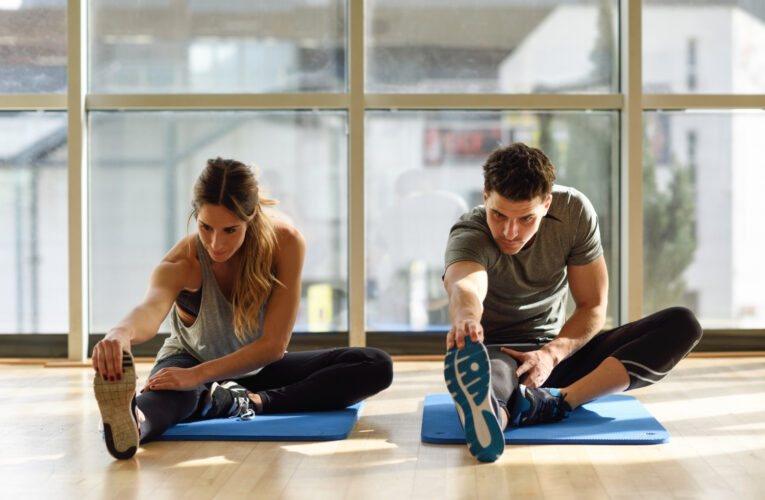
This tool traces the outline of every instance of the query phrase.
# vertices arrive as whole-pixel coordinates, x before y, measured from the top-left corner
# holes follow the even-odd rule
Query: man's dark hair
[[[484,187],[487,193],[494,192],[512,201],[528,201],[540,196],[544,199],[550,194],[556,177],[555,168],[546,154],[537,148],[530,147],[522,143],[513,143],[505,147],[494,150],[490,155],[483,166],[484,174]]]

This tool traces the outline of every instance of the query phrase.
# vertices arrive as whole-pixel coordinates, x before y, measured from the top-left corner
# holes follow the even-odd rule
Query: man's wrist
[[[543,351],[551,357],[555,367],[566,358],[570,352],[567,346],[563,345],[564,344],[563,339],[554,339],[554,340],[545,345],[541,350]]]

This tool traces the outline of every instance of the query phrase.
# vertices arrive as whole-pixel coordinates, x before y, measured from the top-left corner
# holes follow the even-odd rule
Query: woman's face
[[[247,224],[228,209],[220,205],[205,203],[199,210],[197,216],[197,222],[200,238],[212,261],[220,263],[227,261],[237,252],[244,242]]]

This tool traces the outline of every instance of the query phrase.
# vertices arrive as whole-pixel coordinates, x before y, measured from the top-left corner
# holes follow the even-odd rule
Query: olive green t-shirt
[[[486,344],[546,341],[557,335],[565,320],[568,292],[567,265],[588,265],[603,254],[596,212],[588,199],[580,192],[572,188],[555,185],[553,191],[551,204],[547,214],[542,220],[532,244],[515,255],[503,254],[492,237],[486,219],[485,206],[480,206],[461,216],[451,229],[445,254],[445,269],[457,261],[471,261],[482,265],[488,274],[488,288],[482,320]]]

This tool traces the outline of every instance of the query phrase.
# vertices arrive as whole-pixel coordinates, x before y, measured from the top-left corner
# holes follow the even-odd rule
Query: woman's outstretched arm
[[[175,246],[152,271],[147,290],[140,304],[131,310],[117,325],[110,329],[105,338],[94,346],[92,357],[93,368],[106,380],[116,380],[122,377],[122,351],[130,351],[130,345],[144,342],[155,336],[180,291],[186,287],[190,277],[194,276],[192,261],[193,257],[189,257],[187,243],[184,238]]]

